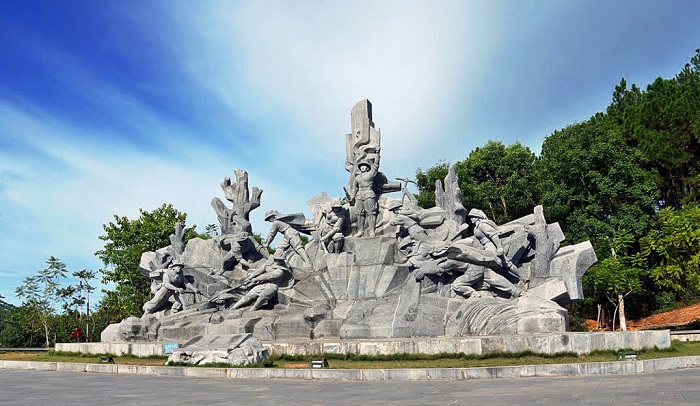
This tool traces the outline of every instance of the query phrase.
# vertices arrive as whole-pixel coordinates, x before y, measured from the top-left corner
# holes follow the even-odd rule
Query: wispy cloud
[[[469,101],[455,90],[478,84],[483,55],[493,41],[498,40],[498,33],[486,29],[482,11],[466,2],[450,2],[437,5],[420,2],[355,2],[351,4],[319,3],[252,2],[201,10],[188,22],[192,28],[181,49],[193,78],[204,82],[229,108],[268,123],[257,136],[267,139],[263,151],[271,156],[284,156],[284,162],[293,162],[295,167],[320,167],[336,173],[341,166],[344,153],[343,135],[350,129],[349,110],[360,99],[368,97],[375,105],[375,121],[383,129],[385,169],[409,176],[415,171],[416,159],[406,159],[420,151],[427,164],[452,153],[446,129],[440,124],[446,122],[455,109],[467,110]],[[191,11],[177,10],[177,14]]]
[[[0,265],[29,274],[43,267],[46,258],[53,254],[66,261],[71,269],[100,267],[99,261],[91,255],[102,246],[97,236],[103,234],[101,226],[112,220],[114,214],[136,218],[139,208],[151,210],[167,202],[188,213],[189,223],[201,226],[217,221],[209,204],[211,197],[223,194],[218,184],[224,176],[232,176],[235,161],[227,151],[199,143],[185,144],[185,135],[171,132],[163,147],[170,149],[169,153],[120,141],[119,134],[111,134],[107,131],[98,134],[75,123],[70,123],[37,108],[25,109],[0,99],[0,133],[15,144],[14,148],[0,150],[0,229],[10,231],[0,233]],[[302,210],[306,195],[289,190],[284,185],[284,179],[266,179],[265,172],[251,175],[251,183],[266,190],[264,197],[267,204],[275,203],[281,208],[289,198],[300,201],[295,209]],[[154,126],[160,123],[161,128],[177,127],[142,107],[129,115],[132,120],[151,120]],[[256,218],[262,229],[262,218]]]

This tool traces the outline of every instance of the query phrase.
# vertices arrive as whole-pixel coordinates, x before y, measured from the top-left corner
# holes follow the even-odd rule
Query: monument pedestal
[[[509,335],[458,337],[426,337],[410,338],[347,340],[330,339],[263,342],[263,345],[269,349],[271,354],[305,355],[338,354],[379,355],[407,353],[412,354],[463,353],[476,355],[498,352],[508,352],[515,353],[529,350],[536,353],[551,354],[570,352],[586,354],[596,350],[614,350],[627,349],[640,350],[646,348],[669,348],[671,344],[670,330],[648,330],[644,331],[610,332],[573,332],[550,334]],[[54,350],[95,354],[134,355],[143,356],[163,354],[163,342],[145,343],[113,342],[111,343],[57,343]]]

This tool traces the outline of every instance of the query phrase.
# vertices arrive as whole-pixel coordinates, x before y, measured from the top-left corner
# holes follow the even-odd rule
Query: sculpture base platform
[[[447,337],[357,340],[310,340],[263,342],[264,347],[269,348],[271,354],[306,355],[317,355],[325,353],[371,355],[408,353],[414,354],[462,353],[469,354],[486,354],[498,352],[508,352],[515,353],[529,350],[536,353],[551,354],[566,352],[586,354],[596,350],[608,350],[656,348],[669,348],[671,344],[670,330],[647,330],[645,331],[610,332],[571,332],[552,334],[540,334],[500,336]],[[85,353],[146,356],[163,354],[163,342],[109,342],[107,343],[57,343],[55,347],[56,351],[65,351]]]

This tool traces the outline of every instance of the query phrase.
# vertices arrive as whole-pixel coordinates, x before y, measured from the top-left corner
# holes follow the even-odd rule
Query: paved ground
[[[700,405],[700,368],[649,374],[543,378],[493,379],[465,381],[341,382],[286,381],[276,380],[239,380],[176,378],[63,372],[48,372],[21,370],[0,370],[0,404],[4,406],[22,406],[135,405],[256,405],[402,405],[522,405]]]

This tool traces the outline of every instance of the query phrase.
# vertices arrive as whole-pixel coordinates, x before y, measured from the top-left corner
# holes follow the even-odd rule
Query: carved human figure
[[[367,220],[368,234],[371,238],[375,236],[376,220],[378,209],[378,198],[374,188],[374,182],[378,172],[379,165],[375,161],[371,164],[367,162],[360,162],[358,165],[359,173],[355,175],[353,186],[350,192],[351,198],[354,202],[354,206],[357,214],[357,224],[358,230],[355,236],[360,237],[364,235],[365,219]]]
[[[323,213],[319,226],[319,241],[328,253],[341,253],[344,243],[344,236],[342,231],[347,217],[347,212],[338,198],[334,198],[331,203],[330,210]]]
[[[258,268],[253,270],[241,283],[239,287],[242,289],[247,289],[259,284],[266,283],[278,283],[284,278],[285,272],[290,272],[288,267],[286,264],[285,252],[278,250]]]
[[[239,301],[235,303],[232,309],[238,309],[246,306],[253,302],[252,309],[258,310],[277,294],[278,288],[276,284],[272,283],[266,283],[264,284],[256,285],[247,292]]]
[[[395,213],[395,217],[390,221],[390,225],[397,226],[408,234],[411,239],[419,241],[428,241],[428,236],[424,228],[419,225],[417,220],[414,219],[413,210],[400,206],[399,206],[391,209]]]
[[[239,232],[251,234],[252,232],[252,225],[244,216],[232,211],[230,218],[230,222],[235,233],[239,233]]]
[[[244,232],[238,232],[237,234],[217,236],[215,238],[221,248],[225,250],[228,246],[228,250],[221,260],[221,268],[218,272],[219,275],[225,272],[225,271],[234,267],[239,263],[243,266],[249,268],[252,266],[253,263],[244,258],[246,254],[255,250],[249,234]]]
[[[408,251],[407,259],[412,268],[412,274],[417,281],[421,280],[427,275],[437,275],[449,272],[457,277],[452,284],[452,289],[455,293],[465,297],[480,296],[480,294],[473,295],[477,290],[487,287],[499,290],[509,294],[513,297],[519,297],[523,291],[498,272],[502,267],[502,258],[496,256],[495,250],[487,252],[484,243],[489,244],[489,248],[496,247],[492,240],[483,243],[468,239],[461,240],[457,242],[435,240],[429,237],[424,228],[416,221],[418,210],[405,205],[393,209],[395,215],[390,224],[398,226],[408,234],[404,241],[404,246]],[[492,239],[499,237],[492,235],[491,224],[482,222],[478,228],[481,238],[486,239],[485,234],[490,234]],[[476,245],[471,247],[470,241]]]
[[[483,284],[486,283],[489,288],[494,288],[510,294],[512,298],[518,297],[523,294],[523,290],[509,281],[505,277],[491,269],[481,266],[470,264],[466,264],[459,270],[463,273],[452,281],[452,290],[457,294],[467,298],[474,296],[479,298],[481,295],[478,291],[484,287]]]
[[[484,248],[485,250],[493,252],[501,260],[504,267],[515,275],[518,275],[518,269],[510,260],[506,258],[500,240],[498,227],[493,221],[488,219],[484,212],[478,209],[471,209],[468,215],[468,219],[474,226],[474,236]]]
[[[272,223],[268,236],[262,244],[262,246],[267,249],[278,233],[284,236],[276,248],[278,250],[285,251],[289,248],[293,249],[307,264],[311,264],[311,260],[306,252],[302,243],[299,231],[298,231],[288,223],[278,220],[280,213],[276,211],[270,210],[265,214],[265,220]]]
[[[513,297],[518,297],[524,292],[499,273],[487,267],[468,263],[445,256],[450,247],[441,241],[419,241],[414,244],[411,254],[407,258],[413,269],[412,274],[417,281],[421,280],[427,275],[437,275],[449,272],[457,276],[453,281],[451,287],[456,294],[467,298],[482,296],[476,291],[485,288],[484,283],[490,288],[499,290],[509,294]]]
[[[285,254],[279,249],[258,269],[253,272],[241,282],[237,289],[248,289],[245,295],[234,304],[232,308],[237,309],[245,306],[254,301],[253,309],[258,310],[277,294],[278,289],[278,285],[284,277],[285,273],[290,271],[285,262]]]
[[[155,283],[151,288],[154,293],[154,297],[143,305],[144,314],[151,314],[163,308],[170,302],[172,302],[171,312],[177,312],[183,309],[184,305],[181,299],[180,294],[185,292],[188,289],[193,292],[197,292],[196,288],[188,282],[182,272],[184,264],[180,262],[174,261],[167,268],[157,270],[151,273]],[[162,283],[156,282],[162,273]]]

